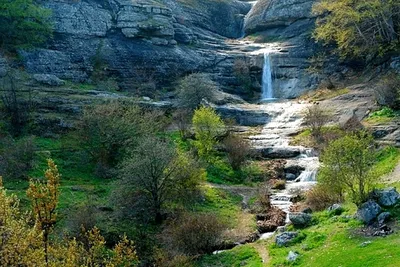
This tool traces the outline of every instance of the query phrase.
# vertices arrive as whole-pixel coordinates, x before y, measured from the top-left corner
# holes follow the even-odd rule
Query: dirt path
[[[262,260],[263,264],[263,266],[267,266],[267,264],[269,260],[269,254],[267,249],[266,246],[265,242],[259,242],[261,241],[254,243],[250,244],[256,249],[260,256]]]
[[[390,173],[382,177],[382,181],[385,183],[390,184],[397,182],[400,182],[400,163],[398,163],[394,170]]]

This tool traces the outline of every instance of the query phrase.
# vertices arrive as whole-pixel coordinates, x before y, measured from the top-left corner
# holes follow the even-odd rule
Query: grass
[[[400,160],[400,151],[399,149],[392,146],[388,146],[381,149],[378,153],[377,158],[377,162],[374,167],[374,170],[378,177],[380,177],[393,171],[399,162]]]
[[[356,234],[355,230],[360,227],[360,223],[352,219],[348,219],[346,216],[354,214],[355,206],[346,206],[347,211],[341,216],[335,216],[329,215],[326,211],[313,214],[315,224],[308,228],[299,231],[300,239],[294,244],[288,247],[277,247],[272,240],[267,243],[271,260],[267,266],[305,266],[309,267],[354,266],[399,266],[400,260],[400,234],[396,233],[387,237],[364,237]],[[296,262],[288,262],[286,258],[290,250],[301,254]],[[361,246],[362,242],[371,241],[372,243],[365,246]]]
[[[229,225],[233,227],[238,218],[238,214],[242,212],[240,207],[242,199],[242,196],[233,195],[221,189],[215,188],[209,185],[204,185],[203,189],[204,195],[204,201],[196,206],[194,211],[201,212],[210,212],[215,213],[223,220],[229,223]]]
[[[334,98],[335,97],[346,94],[350,92],[350,89],[346,88],[341,88],[343,89],[332,89],[334,90],[326,89],[318,89],[320,90],[310,92],[305,95],[300,98],[302,99],[312,101],[321,101]]]
[[[370,126],[382,124],[387,124],[391,122],[396,119],[399,115],[399,112],[395,111],[390,108],[386,107],[383,107],[383,108],[370,114],[364,121],[367,125],[372,125]]]
[[[197,262],[197,267],[207,267],[211,266],[216,267],[262,267],[263,265],[262,260],[258,252],[255,248],[250,245],[244,245],[242,246],[238,246],[231,250],[222,252],[218,254],[214,255],[210,255],[204,256]]]

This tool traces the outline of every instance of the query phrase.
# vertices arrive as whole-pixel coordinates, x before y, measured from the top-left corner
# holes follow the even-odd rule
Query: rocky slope
[[[263,62],[263,51],[253,52],[261,48],[273,46],[276,52],[272,56],[277,92],[276,97],[287,98],[296,97],[305,91],[316,88],[323,77],[306,72],[309,66],[308,59],[315,54],[316,46],[310,39],[310,32],[314,26],[314,18],[310,13],[313,0],[261,0],[254,6],[246,2],[235,0],[95,0],[68,1],[51,0],[42,2],[44,6],[52,10],[55,31],[54,37],[45,48],[31,51],[19,51],[26,70],[33,74],[53,74],[59,78],[82,82],[90,81],[96,73],[101,72],[103,76],[117,80],[120,88],[144,95],[152,95],[139,85],[150,81],[156,83],[156,88],[168,86],[178,78],[193,72],[209,72],[226,92],[247,96],[249,92],[237,78],[233,70],[236,59],[244,59],[251,70],[252,90],[260,91]],[[247,35],[254,34],[263,36],[263,44],[253,47],[251,42],[229,41],[229,38],[239,38],[244,30]]]

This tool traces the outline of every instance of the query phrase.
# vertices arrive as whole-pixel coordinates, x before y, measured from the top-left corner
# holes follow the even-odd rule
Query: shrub
[[[182,254],[192,256],[213,252],[221,242],[223,232],[226,227],[218,218],[217,216],[213,214],[202,213],[192,214],[186,213],[181,215],[178,219],[171,221],[163,232],[164,243],[173,254]]]
[[[163,213],[168,203],[186,202],[197,193],[199,182],[204,179],[205,175],[203,170],[199,168],[189,155],[178,153],[173,145],[163,140],[153,137],[147,137],[141,140],[140,144],[136,149],[132,151],[132,156],[123,161],[120,172],[121,181],[120,183],[121,187],[116,191],[120,196],[120,205],[143,216],[149,215],[154,221],[160,223],[163,219]],[[135,206],[127,206],[133,202]]]
[[[390,75],[385,76],[381,82],[375,87],[374,88],[375,97],[376,97],[378,104],[394,109],[399,109],[400,107],[400,94],[399,96],[400,88],[400,78],[398,75],[394,74],[388,74]]]
[[[187,76],[180,81],[178,87],[178,98],[180,107],[187,109],[194,110],[200,106],[203,99],[207,100],[212,102],[214,98],[214,92],[218,89],[217,85],[213,82],[207,74],[198,73],[194,73]]]
[[[13,51],[18,47],[30,47],[44,43],[52,34],[52,26],[50,22],[50,17],[51,13],[49,9],[42,8],[32,0],[4,0],[0,2],[0,46]]]
[[[194,115],[192,121],[196,140],[194,144],[198,151],[198,155],[210,162],[214,147],[218,142],[217,138],[225,132],[225,127],[224,123],[220,117],[216,114],[215,110],[209,107],[204,107],[204,106],[195,110]]]
[[[249,141],[238,135],[233,134],[229,134],[227,138],[224,139],[223,143],[225,147],[225,149],[228,154],[228,159],[231,165],[234,170],[240,170],[246,160],[248,155],[250,154],[250,150],[251,148],[249,142]]]
[[[363,57],[374,56],[395,49],[399,42],[398,38],[400,26],[399,13],[400,3],[396,1],[354,0],[356,1],[338,0],[336,1],[324,0],[315,4],[313,10],[315,14],[320,16],[317,20],[314,36],[317,41],[321,41],[327,44],[336,43],[338,51],[342,57]]]
[[[306,126],[310,127],[312,136],[317,140],[321,140],[322,138],[322,130],[323,126],[327,124],[331,119],[331,114],[320,106],[318,105],[312,105],[311,107],[307,108],[304,118],[304,122]]]
[[[323,185],[318,184],[317,186],[306,192],[306,202],[305,200],[306,205],[310,207],[313,211],[319,211],[323,210],[336,203],[341,203],[343,200],[341,196],[335,192],[334,192],[325,186]]]
[[[182,139],[186,139],[187,136],[191,125],[191,119],[193,115],[193,113],[190,109],[186,109],[183,108],[179,109],[173,114],[173,120],[175,123],[179,130],[180,136]]]
[[[245,89],[250,90],[252,89],[252,82],[250,74],[250,68],[249,66],[244,59],[237,59],[234,61],[233,70],[235,75],[237,79],[245,88]]]
[[[93,161],[97,166],[97,174],[101,177],[108,177],[112,174],[111,170],[116,167],[124,157],[129,149],[135,147],[138,143],[139,139],[145,135],[158,133],[164,126],[164,118],[162,113],[158,112],[144,110],[128,102],[122,102],[115,101],[91,107],[84,110],[83,116],[78,126],[77,137],[81,145],[89,154]]]
[[[7,137],[0,141],[0,174],[8,179],[27,179],[29,171],[32,169],[34,162],[34,157],[36,148],[34,142],[34,137],[26,137],[18,141],[16,141],[9,137]]]
[[[369,193],[373,188],[376,183],[376,177],[373,168],[376,158],[376,153],[372,136],[364,132],[361,132],[353,134],[347,135],[337,140],[330,143],[323,153],[321,157],[323,164],[318,176],[318,181],[332,192],[338,195],[342,195],[346,193],[350,200],[357,204],[363,203],[367,198]]]

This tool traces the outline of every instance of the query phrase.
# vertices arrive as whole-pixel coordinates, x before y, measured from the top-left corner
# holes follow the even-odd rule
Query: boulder
[[[53,86],[61,86],[65,84],[65,81],[64,81],[60,79],[56,76],[51,74],[35,74],[34,73],[33,78],[36,82],[46,85]]]
[[[293,181],[298,177],[294,174],[290,173],[286,173],[285,175],[285,179],[289,181]]]
[[[271,232],[273,232],[277,229],[278,225],[275,223],[271,221],[257,221],[257,229],[260,234]]]
[[[390,212],[382,212],[377,218],[379,224],[381,225],[385,223],[391,216]]]
[[[292,240],[298,236],[298,233],[296,232],[284,232],[278,235],[277,234],[275,241],[276,245],[281,247],[284,246],[288,246]]]
[[[293,158],[299,156],[301,153],[301,149],[298,147],[291,147],[287,146],[289,147],[275,147],[261,148],[259,149],[262,157],[265,158],[276,159],[280,159]]]
[[[395,188],[391,187],[392,188],[388,188],[381,190],[375,190],[374,193],[374,197],[379,205],[387,207],[390,207],[396,204],[400,198],[400,195]]]
[[[331,206],[327,208],[329,209],[327,209],[329,213],[336,215],[340,215],[344,210],[342,206],[339,204],[334,204]]]
[[[370,224],[373,220],[375,220],[381,211],[381,207],[374,201],[370,200],[370,201],[363,203],[358,209],[356,214],[356,218],[360,220],[364,223],[366,224]]]
[[[312,209],[309,207],[304,208],[301,212],[303,213],[310,214],[312,213]]]
[[[298,259],[299,255],[298,253],[291,251],[290,251],[287,257],[287,261],[292,262],[296,261]]]
[[[307,213],[300,212],[296,212],[294,213],[290,213],[289,215],[289,219],[293,224],[294,225],[300,227],[304,227],[310,224],[313,216]]]

